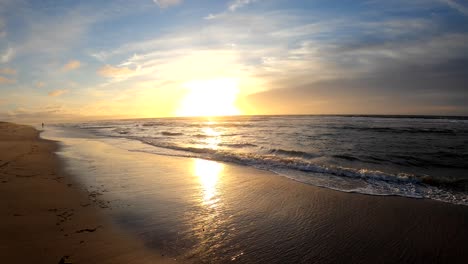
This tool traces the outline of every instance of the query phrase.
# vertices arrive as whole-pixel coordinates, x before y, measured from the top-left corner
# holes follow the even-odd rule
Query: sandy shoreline
[[[66,175],[61,171],[58,159],[53,152],[57,147],[54,142],[43,140],[38,137],[39,132],[32,127],[0,122],[0,248],[0,263],[59,263],[63,257],[65,263],[173,263],[147,250],[141,242],[117,230],[99,214],[96,207],[85,193]]]
[[[71,138],[61,155],[89,158],[90,164],[70,161],[69,169],[76,167],[81,176],[67,177],[60,169],[62,165],[53,152],[56,148],[54,142],[38,139],[38,132],[30,127],[0,123],[0,202],[1,214],[0,259],[10,263],[58,263],[63,256],[69,255],[73,263],[166,263],[159,252],[176,257],[180,262],[197,263],[223,263],[234,261],[238,263],[467,263],[466,247],[468,243],[468,208],[430,200],[374,196],[345,193],[303,184],[266,172],[247,167],[187,158],[170,157],[138,152],[131,152],[114,146],[114,142],[102,142],[91,139]],[[131,206],[113,210],[113,219],[124,231],[117,229],[99,213],[100,207],[80,186],[95,185],[99,179],[110,191],[102,196],[113,195]]]

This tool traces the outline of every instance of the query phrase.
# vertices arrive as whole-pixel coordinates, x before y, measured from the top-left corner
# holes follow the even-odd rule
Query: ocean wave
[[[193,137],[198,138],[204,138],[217,137],[214,135],[200,134],[194,134]]]
[[[421,157],[417,157],[417,155],[391,154],[389,157],[388,162],[395,164],[412,167],[418,167],[427,168],[431,167],[446,168],[468,168],[468,154],[463,154],[453,153],[438,151],[439,152],[427,153]]]
[[[254,147],[257,147],[257,145],[248,143],[219,143],[218,146],[221,146],[235,148]]]
[[[362,160],[356,157],[351,155],[342,154],[340,155],[332,155],[332,157],[346,160],[351,161],[360,161]]]
[[[162,131],[161,134],[165,136],[180,136],[185,134],[178,132],[174,132]]]
[[[121,135],[126,135],[130,133],[132,131],[129,129],[117,128],[116,127],[113,131]]]
[[[78,128],[85,129],[108,129],[115,128],[115,126],[83,126]]]
[[[162,122],[148,122],[141,124],[141,126],[146,127],[162,126],[167,126],[167,124]]]
[[[219,136],[224,137],[229,137],[243,135],[239,133],[225,133],[227,134],[222,134]]]
[[[354,162],[359,162],[376,164],[380,165],[385,164],[393,164],[401,166],[417,168],[458,168],[462,169],[468,167],[468,155],[466,154],[453,153],[438,151],[440,152],[430,152],[422,154],[420,153],[392,154],[386,154],[379,156],[362,155],[358,156],[350,154],[340,154],[330,155],[334,158]]]
[[[316,177],[316,175],[328,175],[328,177],[338,177],[342,179],[356,179],[363,180],[369,185],[364,193],[379,195],[379,190],[383,185],[394,186],[385,188],[385,192],[380,189],[380,195],[398,195],[410,197],[418,197],[422,194],[411,193],[410,189],[416,187],[420,188],[437,187],[436,189],[431,189],[432,194],[439,188],[445,193],[444,195],[451,198],[450,202],[457,203],[465,203],[463,199],[468,197],[462,192],[468,192],[468,179],[456,179],[436,177],[406,173],[387,173],[382,171],[363,168],[354,168],[316,164],[298,157],[292,157],[278,156],[271,154],[265,155],[250,153],[236,153],[206,148],[183,147],[169,144],[160,144],[153,142],[145,142],[151,145],[190,153],[181,156],[202,158],[251,166],[261,169],[275,172],[282,169],[307,173],[311,177]],[[456,199],[449,195],[453,192],[458,193],[461,198]],[[305,183],[311,183],[306,179],[300,179]],[[431,198],[429,194],[426,194],[421,197]],[[293,151],[292,154],[296,155],[303,154]],[[437,200],[443,200],[441,196]],[[286,152],[289,156],[292,153]]]
[[[245,128],[254,127],[254,125],[249,123],[236,123],[218,122],[193,122],[195,123],[190,123],[182,125],[183,127],[194,128],[214,128],[212,129],[221,128]]]
[[[162,148],[166,148],[174,150],[190,152],[200,154],[211,154],[216,152],[216,150],[211,148],[207,148],[187,147],[179,146],[174,144],[166,143],[164,143],[150,139],[137,139],[144,143],[157,147]]]
[[[276,149],[270,149],[268,152],[269,154],[278,155],[289,157],[297,157],[305,159],[311,159],[321,156],[313,153],[309,153],[301,151],[294,150]]]
[[[267,169],[270,168],[285,168],[298,170],[306,172],[325,173],[337,176],[360,178],[369,178],[389,181],[410,182],[421,182],[420,178],[415,175],[403,173],[397,174],[389,174],[376,170],[358,169],[335,166],[330,166],[315,164],[303,157],[306,155],[313,157],[318,156],[298,151],[289,151],[278,149],[270,151],[271,154],[264,155],[253,153],[237,153],[209,148],[184,147],[173,144],[156,142],[149,140],[144,140],[143,142],[154,146],[176,150],[190,152],[200,154],[211,154],[201,157],[215,160],[239,163],[245,165],[253,165],[262,166]],[[287,154],[287,158],[273,154]],[[294,155],[295,157],[290,157]]]
[[[399,134],[403,133],[418,134],[436,134],[451,135],[455,135],[459,132],[455,129],[435,128],[417,128],[407,127],[402,128],[382,127],[373,127],[351,126],[336,126],[335,129],[340,130],[351,130],[375,132]]]

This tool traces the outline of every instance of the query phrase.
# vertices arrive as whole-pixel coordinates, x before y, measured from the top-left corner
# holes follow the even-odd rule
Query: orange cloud
[[[0,69],[0,74],[11,75],[13,75],[17,73],[16,70],[9,68],[4,68]]]
[[[63,90],[57,89],[59,90],[55,90],[48,93],[48,96],[56,97],[68,92],[68,90]]]
[[[70,61],[66,64],[64,65],[62,69],[65,71],[69,71],[79,68],[81,65],[80,61],[76,60],[72,60]]]
[[[13,79],[9,79],[5,77],[1,76],[0,77],[0,84],[11,84],[16,82],[17,81]]]
[[[133,74],[135,72],[134,71],[126,67],[114,67],[110,65],[105,65],[98,70],[98,74],[105,77],[120,77]]]
[[[45,83],[40,81],[36,82],[36,87],[39,87],[40,88],[45,86]]]

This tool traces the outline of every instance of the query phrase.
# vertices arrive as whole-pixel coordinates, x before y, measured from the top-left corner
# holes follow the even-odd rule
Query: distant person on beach
[[[42,128],[44,128],[44,123],[42,123]]]

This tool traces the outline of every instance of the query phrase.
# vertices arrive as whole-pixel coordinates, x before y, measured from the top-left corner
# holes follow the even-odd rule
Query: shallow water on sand
[[[58,154],[64,159],[67,169],[88,192],[91,199],[108,213],[118,225],[144,241],[147,246],[188,263],[334,263],[338,262],[371,263],[396,260],[423,263],[441,257],[458,260],[464,256],[453,254],[451,244],[464,245],[468,232],[463,224],[468,218],[466,207],[440,203],[389,197],[377,197],[347,194],[296,183],[274,174],[248,167],[195,158],[170,157],[135,151],[150,147],[141,142],[118,138],[106,138],[91,136],[78,130],[50,129],[42,133],[45,138],[60,140],[62,146]],[[445,228],[432,230],[435,222]],[[432,243],[426,250],[426,241]],[[433,251],[430,247],[437,247],[438,251]],[[405,240],[399,234],[405,234]]]

